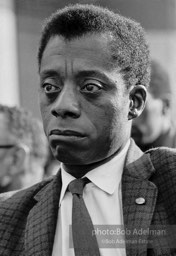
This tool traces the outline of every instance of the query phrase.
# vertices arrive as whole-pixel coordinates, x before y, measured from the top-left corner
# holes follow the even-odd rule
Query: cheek
[[[108,136],[112,121],[113,113],[114,111],[111,105],[107,101],[104,97],[101,101],[92,102],[87,104],[82,104],[82,117],[81,115],[82,123],[87,127],[86,129],[90,137],[92,142],[96,142],[98,140],[100,144],[100,141],[105,141]]]
[[[41,103],[40,102],[40,107],[41,115],[43,122],[43,127],[46,134],[48,124],[49,122],[50,113],[49,109],[45,104]]]
[[[118,126],[122,125],[128,121],[128,114],[129,112],[128,103],[127,99],[124,99],[124,98],[120,100],[116,99],[118,100],[113,100],[111,106],[111,107],[108,112],[111,113],[111,119],[115,121],[112,122],[118,125]]]
[[[111,135],[109,136],[112,137],[119,135],[118,134],[121,136],[123,129],[125,130],[126,123],[128,122],[128,104],[126,100],[124,98],[123,102],[122,100],[115,99],[114,101],[114,99],[112,100],[106,104],[103,105],[102,108],[104,110],[103,114],[104,118],[103,117],[104,122],[103,123],[105,127],[107,133]]]

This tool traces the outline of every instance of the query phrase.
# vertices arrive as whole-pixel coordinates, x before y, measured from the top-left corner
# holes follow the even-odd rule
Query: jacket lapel
[[[147,241],[147,235],[143,233],[139,235],[139,231],[140,232],[147,230],[150,226],[153,214],[155,207],[157,195],[157,189],[155,185],[151,182],[149,180],[150,177],[155,170],[150,159],[149,154],[144,154],[132,141],[127,156],[126,162],[126,166],[123,173],[122,182],[122,197],[123,207],[124,225],[129,235],[126,235],[126,248],[127,256],[138,255],[145,253],[141,255],[147,255],[147,243],[141,241]],[[139,242],[137,245],[137,240]]]
[[[23,255],[30,256],[36,255],[48,256],[52,254],[52,251],[54,239],[56,225],[58,212],[58,207],[61,189],[62,184],[61,183],[61,176],[60,172],[54,177],[53,181],[46,186],[34,197],[37,202],[29,214],[27,221],[25,236],[25,254]]]

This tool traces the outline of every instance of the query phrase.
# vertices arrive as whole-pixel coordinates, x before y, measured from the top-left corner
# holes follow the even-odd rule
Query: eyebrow
[[[50,76],[58,76],[59,75],[57,71],[53,70],[45,70],[40,73],[40,74],[42,77],[43,78]]]
[[[77,78],[82,77],[88,76],[92,77],[90,76],[95,77],[100,77],[101,79],[105,79],[107,80],[108,78],[104,73],[100,71],[90,70],[85,70],[83,71],[78,71],[76,75],[76,77],[79,77]]]
[[[16,146],[14,145],[16,144],[2,144],[1,146],[0,144],[0,148],[4,148],[9,149]]]
[[[103,79],[108,79],[108,78],[104,73],[100,71],[90,70],[82,70],[84,71],[80,71],[76,72],[76,75],[75,76],[79,78],[79,77],[83,77],[88,76],[97,77],[97,76]],[[41,72],[41,76],[57,76],[59,75],[60,77],[60,72],[57,71],[52,69],[50,70],[45,70]]]

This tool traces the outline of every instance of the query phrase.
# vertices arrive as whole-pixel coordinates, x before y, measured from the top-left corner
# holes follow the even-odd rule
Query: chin
[[[81,157],[80,153],[78,153],[71,151],[71,152],[59,149],[57,149],[54,153],[55,158],[59,161],[65,164],[72,165],[80,165],[85,164],[85,161],[83,157]]]

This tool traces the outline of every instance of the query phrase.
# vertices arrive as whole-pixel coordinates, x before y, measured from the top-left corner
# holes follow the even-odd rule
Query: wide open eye
[[[44,83],[42,87],[43,87],[46,94],[55,93],[56,92],[60,92],[60,88],[59,87],[48,83]]]
[[[82,92],[89,93],[95,93],[99,91],[103,88],[100,82],[94,80],[91,80],[87,81],[81,89]]]

